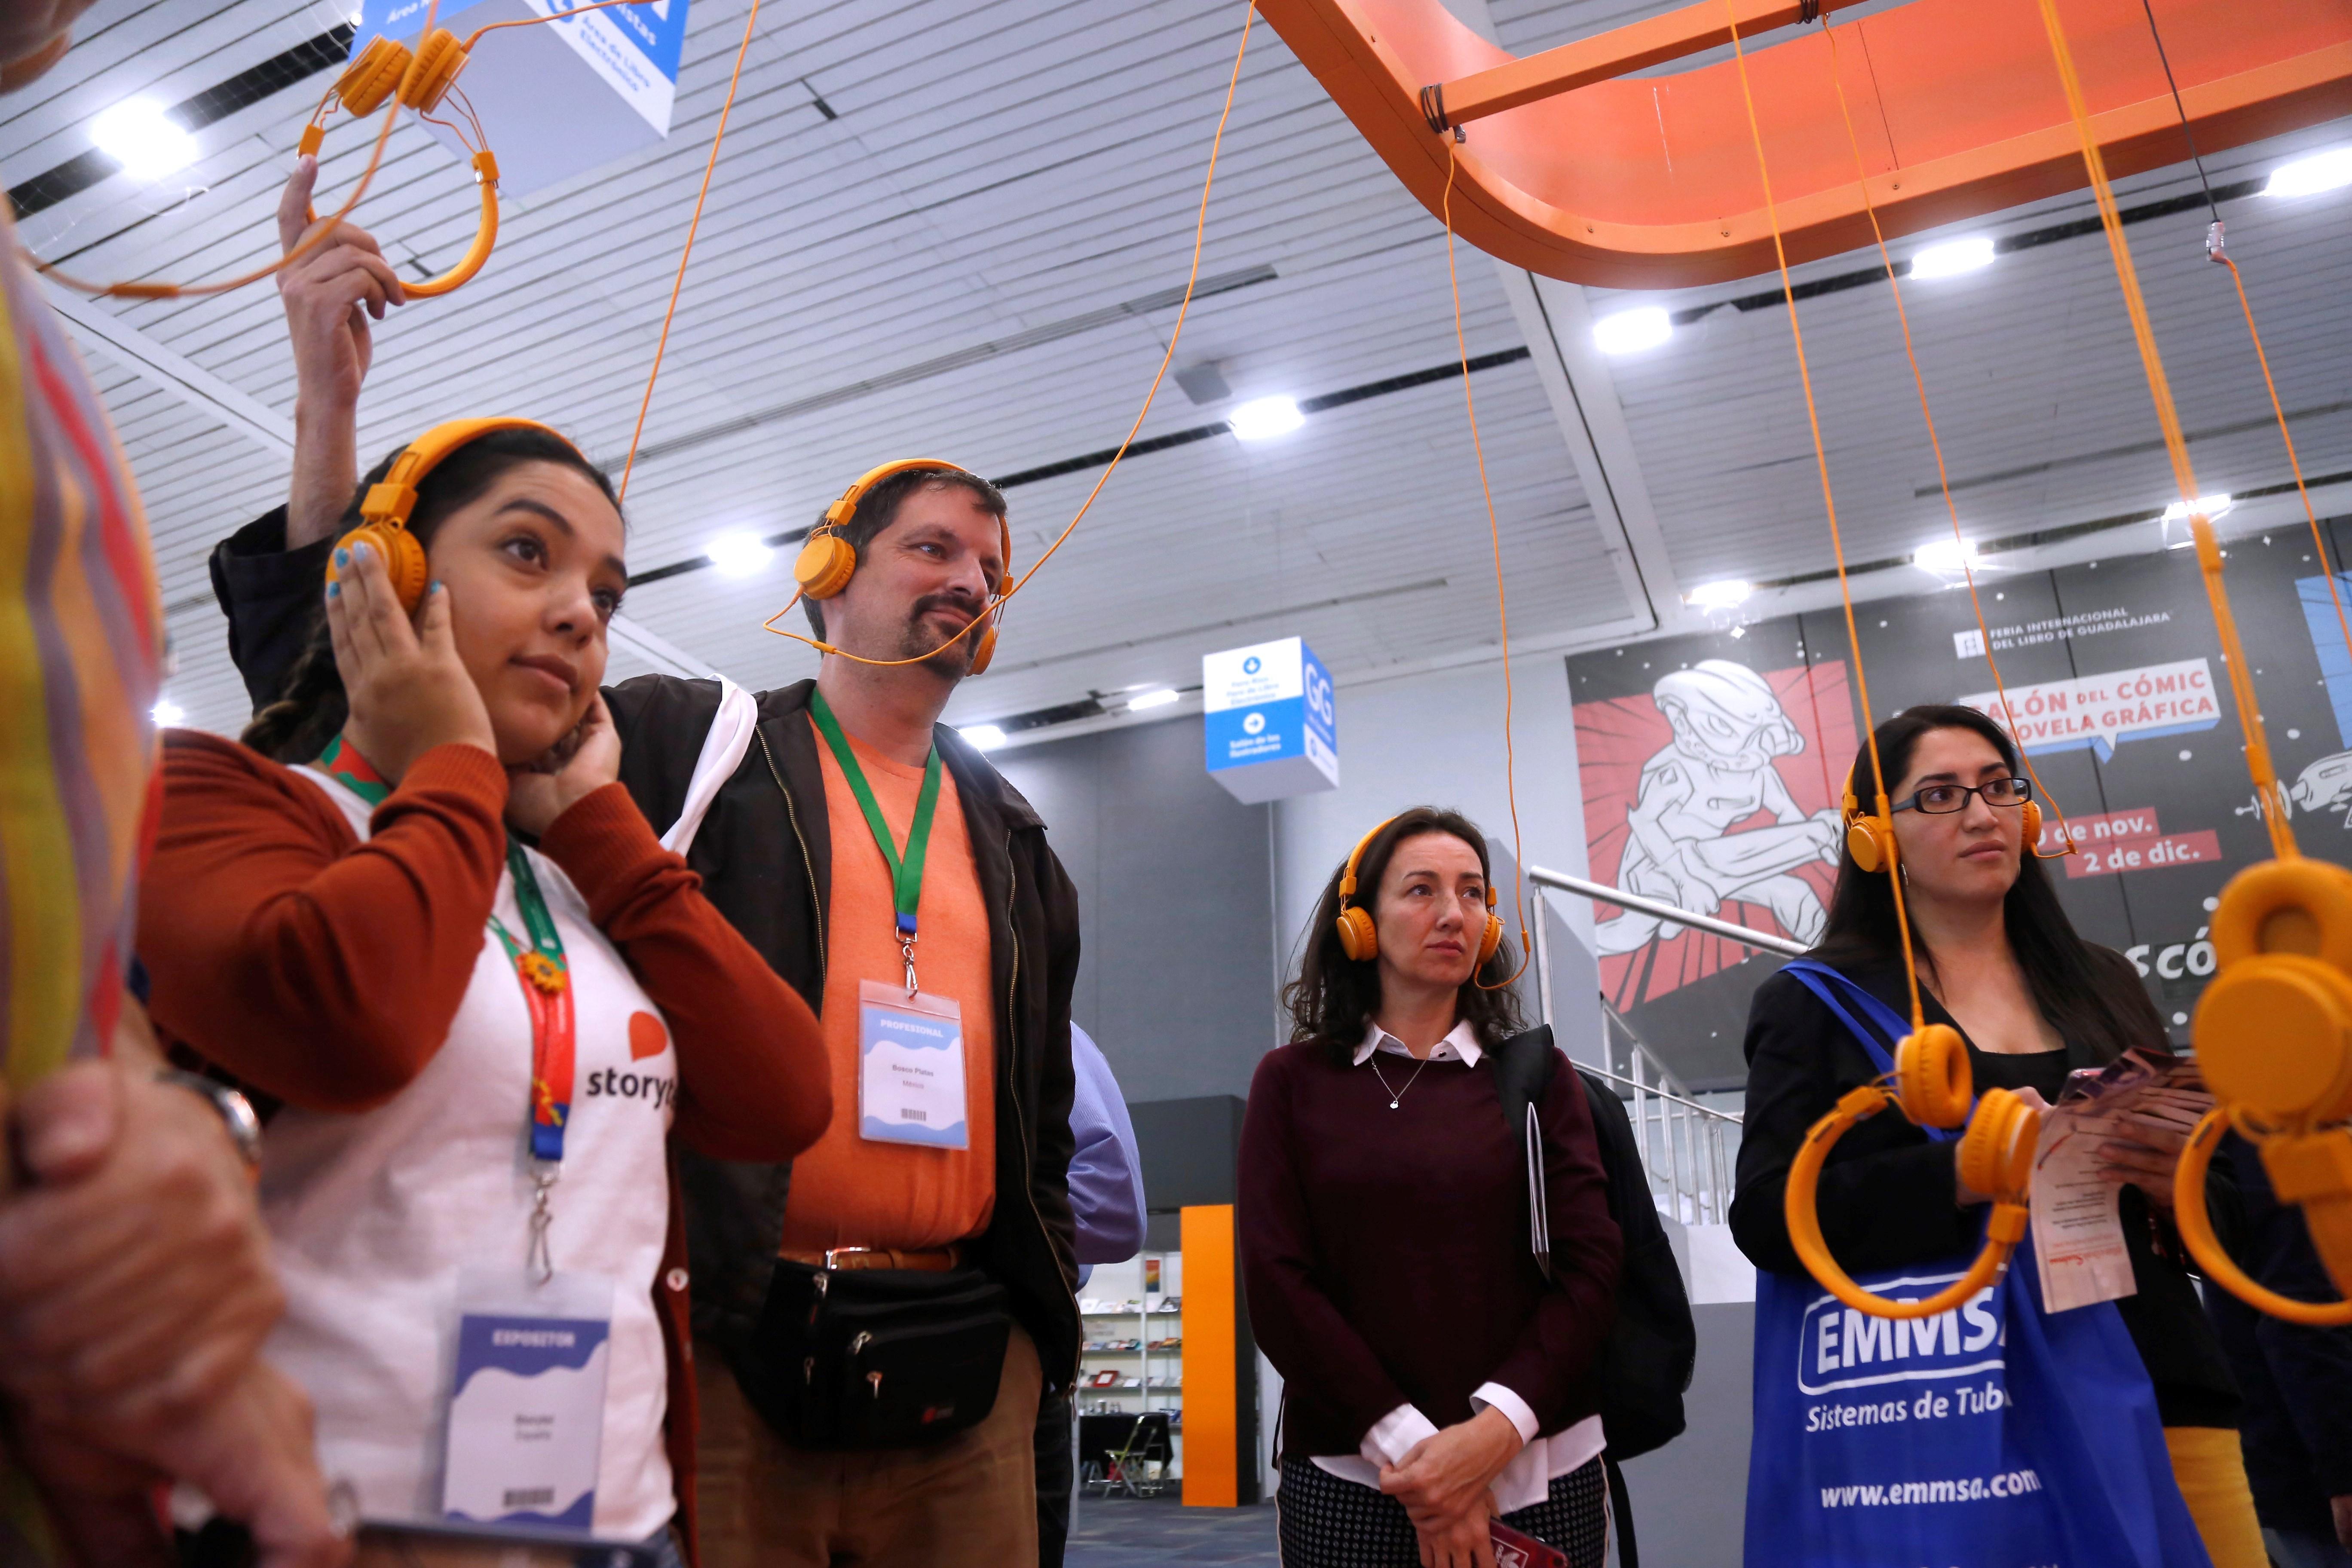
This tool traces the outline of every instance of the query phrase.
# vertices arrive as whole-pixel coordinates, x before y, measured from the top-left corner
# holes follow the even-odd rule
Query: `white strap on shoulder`
[[[681,856],[687,854],[716,795],[740,765],[749,750],[756,728],[757,703],[751,694],[720,674],[721,697],[716,715],[706,736],[688,786],[683,810],[675,823],[660,837],[663,847]]]

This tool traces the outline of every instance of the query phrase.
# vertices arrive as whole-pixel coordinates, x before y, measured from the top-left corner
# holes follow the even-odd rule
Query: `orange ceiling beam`
[[[1730,37],[1725,0],[1710,0],[1522,59],[1488,43],[1431,0],[1260,0],[1261,10],[1415,197],[1435,216],[1442,208],[1452,132],[1433,128],[1432,113],[1465,129],[1453,203],[1455,230],[1470,244],[1537,274],[1619,289],[1714,284],[1773,270],[1775,257],[1738,79],[1730,59],[1634,79],[1626,75],[1721,47]],[[1891,238],[2084,187],[2082,156],[2034,0],[1916,0],[1839,27],[1838,64],[1877,214]],[[2352,0],[2155,0],[2154,7],[2199,149],[2209,153],[2352,115]],[[1799,0],[1734,0],[1782,231],[1792,263],[1868,247],[1872,234],[1838,102],[1829,44],[1816,25],[1797,32]],[[2185,161],[2189,150],[2139,0],[2065,0],[2064,15],[2109,172],[2120,175]],[[1831,12],[1860,0],[1822,0]]]

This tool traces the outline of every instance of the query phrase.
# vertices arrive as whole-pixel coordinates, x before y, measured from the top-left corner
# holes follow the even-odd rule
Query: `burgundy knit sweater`
[[[1393,1110],[1370,1066],[1348,1067],[1323,1046],[1286,1045],[1260,1061],[1248,1103],[1240,1156],[1238,1225],[1247,1300],[1255,1341],[1286,1380],[1285,1457],[1353,1455],[1374,1423],[1409,1402],[1442,1428],[1472,1416],[1471,1393],[1491,1379],[1522,1396],[1547,1436],[1568,1428],[1597,1409],[1589,1371],[1612,1319],[1622,1247],[1581,1085],[1561,1057],[1538,1111],[1543,1127],[1553,1279],[1547,1286],[1535,1269],[1528,1240],[1524,1139],[1505,1126],[1490,1062],[1430,1061]],[[1399,1056],[1377,1058],[1393,1084],[1417,1070]]]

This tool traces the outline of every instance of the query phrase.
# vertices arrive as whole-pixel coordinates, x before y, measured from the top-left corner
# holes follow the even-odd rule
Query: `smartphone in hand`
[[[1496,1521],[1490,1522],[1490,1531],[1496,1568],[1570,1568],[1569,1559],[1564,1552],[1531,1536]]]

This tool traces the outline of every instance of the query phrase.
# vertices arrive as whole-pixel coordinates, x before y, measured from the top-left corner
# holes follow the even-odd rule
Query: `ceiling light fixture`
[[[1697,608],[1712,611],[1730,609],[1745,602],[1753,593],[1752,584],[1743,580],[1722,580],[1699,585],[1685,596],[1685,603]]]
[[[1178,700],[1179,693],[1173,689],[1162,688],[1139,692],[1129,700],[1128,708],[1132,711],[1147,710],[1172,704]]]
[[[2200,497],[2194,503],[2178,500],[2167,507],[2161,520],[2168,524],[2186,521],[2194,514],[2203,514],[2210,521],[2228,513],[2233,504],[2233,497],[2227,492]]]
[[[1981,560],[1975,542],[1941,539],[1919,548],[1913,556],[1913,564],[1923,570],[1939,574],[1955,574],[1980,563]]]
[[[706,548],[706,556],[723,575],[748,576],[763,569],[774,556],[775,551],[755,536],[743,533],[730,533],[713,540]]]
[[[1616,356],[1642,352],[1665,342],[1673,334],[1673,324],[1668,312],[1661,307],[1640,307],[1616,312],[1597,321],[1592,329],[1595,346],[1605,354]]]
[[[2300,196],[2319,194],[2352,184],[2352,147],[2339,147],[2286,163],[2273,171],[2263,193],[2273,196]]]
[[[91,136],[98,150],[118,162],[132,177],[149,181],[163,178],[192,163],[198,154],[194,138],[168,118],[163,106],[150,99],[138,98],[119,102],[98,116],[91,124]]]
[[[966,742],[983,752],[992,751],[1004,744],[1007,738],[1005,731],[998,725],[991,723],[982,723],[961,728],[959,732]]]
[[[1994,240],[1990,237],[1975,236],[1946,242],[1924,248],[1912,258],[1910,276],[1916,279],[1942,279],[1979,269],[1992,264],[1995,258]]]
[[[154,722],[160,727],[176,727],[184,724],[186,717],[184,710],[180,706],[167,698],[162,698],[154,704],[151,711]]]
[[[1228,424],[1233,435],[1244,441],[1260,441],[1279,437],[1296,430],[1303,425],[1305,416],[1293,398],[1285,395],[1255,399],[1239,405],[1229,414]]]

